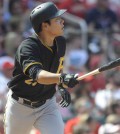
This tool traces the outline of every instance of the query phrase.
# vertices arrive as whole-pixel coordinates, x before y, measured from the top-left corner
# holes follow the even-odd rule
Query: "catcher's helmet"
[[[66,13],[66,9],[59,10],[54,3],[50,2],[46,2],[46,3],[41,4],[33,9],[31,12],[30,16],[30,20],[32,24],[33,28],[36,33],[39,33],[40,28],[39,28],[41,23],[48,20],[56,17],[62,15],[65,11]]]

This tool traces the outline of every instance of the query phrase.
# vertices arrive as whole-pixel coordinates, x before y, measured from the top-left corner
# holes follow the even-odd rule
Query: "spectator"
[[[68,68],[69,72],[74,73],[76,73],[86,71],[85,65],[88,59],[88,53],[83,49],[75,49],[77,50],[73,50],[70,52],[69,53],[67,57],[69,58],[67,58],[68,64]]]
[[[80,124],[76,125],[73,129],[73,134],[93,134],[91,132],[91,128],[86,124]]]
[[[4,49],[4,45],[5,37],[7,30],[7,25],[5,23],[3,15],[3,9],[4,8],[0,7],[0,56],[2,56],[6,55],[6,53]]]
[[[99,130],[98,134],[119,134],[120,132],[120,126],[118,125],[108,124],[104,124],[106,125],[102,125]]]
[[[117,16],[118,14],[119,24],[120,22],[120,1],[118,0],[110,0],[110,7],[115,13],[116,11]]]
[[[101,47],[101,45],[99,41],[99,39],[98,41],[96,37],[96,40],[94,37],[94,41],[89,44],[88,46],[89,58],[87,64],[88,69],[91,70],[91,71],[96,69],[97,68],[98,68],[106,62],[105,54]],[[105,88],[105,83],[106,83],[104,74],[101,74],[94,76],[94,78],[91,82],[91,88],[92,86],[91,91],[93,93],[95,93],[99,90]]]
[[[105,133],[109,134],[107,133],[112,134],[119,134],[120,132],[120,117],[114,114],[109,114],[111,115],[108,115],[106,119],[106,123],[99,128],[99,133],[97,134],[107,134]]]
[[[5,42],[5,37],[2,35],[0,35],[0,57],[3,56],[7,55],[7,54],[4,47],[6,46],[4,46]]]
[[[110,110],[112,114],[116,114],[116,115],[120,116],[120,100],[116,100],[118,101],[113,101],[110,106]]]
[[[69,11],[68,12],[74,15],[79,17],[84,18],[86,13],[87,9],[91,8],[93,5],[93,3],[90,3],[89,0],[64,0],[62,1],[58,1],[57,4],[58,2],[58,7],[61,8],[65,8]]]
[[[84,48],[83,44],[81,42],[82,40],[80,35],[75,35],[77,36],[72,36],[72,39],[68,45],[67,48],[65,60],[65,68],[68,72],[73,73],[87,72],[86,71],[86,65],[88,58],[89,54],[88,56],[88,53]]]
[[[12,73],[14,65],[13,60],[12,58],[7,56],[2,56],[4,57],[0,57],[0,112],[4,112],[4,110],[6,102],[6,97],[8,90],[7,84],[11,78],[12,77]]]
[[[114,114],[109,114],[106,119],[106,123],[116,124],[120,124],[120,115]]]
[[[22,37],[20,33],[21,28],[20,30],[20,24],[19,19],[15,18],[12,18],[10,22],[10,31],[6,34],[5,41],[5,50],[9,56],[14,57],[15,51],[16,53],[17,48],[19,45],[22,39]]]
[[[109,76],[109,82],[110,83],[106,84],[106,89],[104,90],[100,90],[96,93],[95,100],[96,105],[101,109],[104,110],[110,105],[112,101],[119,100],[120,98],[120,72],[116,71],[113,71],[111,74],[111,76]]]
[[[75,125],[73,128],[73,133],[78,134],[83,134],[81,133],[86,134],[98,134],[98,129],[100,125],[99,124],[97,120],[92,116],[88,114],[83,114],[81,117],[81,122],[80,120],[79,124]]]
[[[5,35],[7,31],[7,25],[5,23],[3,15],[4,13],[3,12],[3,8],[0,8],[0,35]]]
[[[16,16],[14,17],[18,17],[22,15],[22,7],[21,0],[17,0],[13,1],[15,0],[10,0],[9,3],[9,11],[11,15],[11,17]]]
[[[117,16],[109,7],[109,0],[97,0],[97,2],[96,7],[91,9],[92,10],[89,10],[86,16],[86,20],[88,24],[88,27],[89,31],[94,32],[96,30],[101,30],[105,31],[110,30],[108,31],[112,30],[115,31],[119,29],[118,20]]]
[[[109,55],[111,56],[109,56],[112,60],[115,59],[116,59],[120,57],[120,33],[114,33],[112,36],[111,43],[110,48],[111,46],[111,50]]]
[[[78,99],[75,101],[74,107],[75,113],[76,115],[78,115],[73,118],[67,121],[66,125],[65,126],[65,134],[72,134],[73,130],[73,127],[82,121],[81,120],[82,115],[86,113],[86,114],[91,112],[92,108],[93,108],[93,104],[90,102],[88,98],[83,97]]]

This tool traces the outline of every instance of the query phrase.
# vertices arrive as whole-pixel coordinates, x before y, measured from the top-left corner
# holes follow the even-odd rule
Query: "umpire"
[[[69,74],[61,73],[63,66],[66,44],[66,42],[63,36],[64,28],[64,20],[60,16],[67,11],[65,10],[60,10],[51,2],[47,2],[40,5],[33,9],[30,15],[30,19],[33,28],[35,32],[34,34],[23,41],[18,48],[15,57],[15,65],[13,73],[13,79],[7,84],[10,90],[8,94],[8,100],[6,105],[5,116],[5,134],[28,134],[33,126],[39,130],[43,134],[64,134],[64,126],[61,115],[58,109],[55,97],[54,95],[56,91],[56,85],[58,85],[58,89],[62,97],[62,101],[59,104],[63,107],[67,107],[71,101],[69,92],[64,88],[72,88],[78,83],[76,74]]]

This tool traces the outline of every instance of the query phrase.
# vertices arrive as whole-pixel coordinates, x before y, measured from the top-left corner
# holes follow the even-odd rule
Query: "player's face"
[[[61,17],[58,17],[51,19],[50,23],[51,22],[49,26],[48,32],[52,35],[54,36],[58,36],[63,35],[64,31],[64,21]]]

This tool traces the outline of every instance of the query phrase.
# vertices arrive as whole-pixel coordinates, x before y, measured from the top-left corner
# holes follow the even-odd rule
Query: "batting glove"
[[[60,84],[58,84],[63,86],[61,87],[68,88],[72,88],[80,82],[77,81],[78,75],[79,74],[66,74],[62,73],[60,77]]]
[[[59,102],[60,106],[64,108],[64,107],[68,107],[69,106],[71,102],[71,98],[70,94],[67,90],[62,87],[58,86],[58,88],[62,98],[63,99]]]

